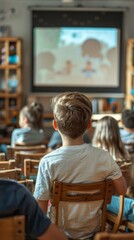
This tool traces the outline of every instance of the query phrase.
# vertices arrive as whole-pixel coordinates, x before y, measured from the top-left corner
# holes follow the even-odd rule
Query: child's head
[[[31,105],[27,106],[24,106],[20,112],[19,121],[19,122],[20,127],[31,126],[29,127],[37,128],[41,128],[42,126],[42,120],[43,110],[43,106],[38,102],[32,102]]]
[[[109,116],[105,116],[98,121],[94,134],[93,139],[93,145],[97,146],[101,148],[107,149],[116,160],[118,156],[126,158],[126,154],[124,146],[121,140],[118,123],[114,118]]]
[[[58,95],[52,99],[52,105],[54,116],[54,118],[57,124],[58,130],[64,135],[70,138],[75,139],[84,134],[85,130],[87,129],[89,124],[91,120],[92,112],[92,105],[90,101],[84,94],[76,92],[65,92],[67,93],[62,93]]]
[[[108,148],[108,146],[116,144],[120,141],[121,141],[119,130],[118,123],[115,118],[108,116],[106,116],[102,118],[97,122],[97,125],[95,130],[94,137],[93,141],[95,141],[97,145],[101,146],[99,147],[104,147]]]
[[[123,111],[122,114],[122,122],[125,127],[129,129],[134,129],[134,110],[129,110],[127,109]]]

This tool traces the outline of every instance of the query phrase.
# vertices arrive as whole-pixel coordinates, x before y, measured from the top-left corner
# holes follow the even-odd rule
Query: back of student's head
[[[92,115],[92,105],[89,99],[83,94],[76,92],[65,92],[67,93],[62,93],[58,95],[52,99],[52,105],[54,116],[54,118],[57,123],[58,128],[61,133],[73,139],[75,139],[82,135],[84,135],[83,134],[87,128]]]
[[[28,106],[24,106],[21,111],[20,114],[22,114],[22,116],[27,118],[28,124],[35,128],[41,128],[42,126],[43,109],[43,107],[41,103],[37,102],[33,102]]]
[[[119,158],[119,157],[123,158],[127,158],[127,154],[125,150],[124,146],[121,140],[118,123],[114,118],[109,116],[105,116],[98,121],[97,124],[94,134],[93,139],[93,145],[97,146],[101,148],[107,149],[115,159]]]
[[[134,110],[125,109],[122,113],[122,122],[125,127],[129,129],[134,129]]]

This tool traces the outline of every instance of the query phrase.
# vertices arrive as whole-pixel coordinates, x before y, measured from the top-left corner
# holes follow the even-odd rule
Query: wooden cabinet
[[[20,110],[21,106],[22,98],[22,89],[21,72],[22,68],[21,61],[21,39],[14,37],[0,37],[0,125],[4,127],[11,124],[12,125],[16,124],[16,119]],[[0,134],[1,136],[1,131]]]
[[[134,111],[134,39],[129,39],[127,43],[127,52],[126,69],[126,108],[131,109],[133,109]]]

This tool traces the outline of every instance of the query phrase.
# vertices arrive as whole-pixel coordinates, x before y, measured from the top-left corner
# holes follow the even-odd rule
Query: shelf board
[[[21,93],[14,93],[4,92],[0,92],[0,98],[16,98],[20,97]]]
[[[134,100],[134,96],[132,95],[126,95],[126,99],[129,100]]]
[[[22,66],[20,65],[22,64],[7,64],[5,65],[0,65],[0,69],[4,70],[7,69],[17,69]]]
[[[2,41],[6,42],[9,41],[9,42],[21,40],[21,38],[17,37],[0,37],[0,42],[4,42]]]

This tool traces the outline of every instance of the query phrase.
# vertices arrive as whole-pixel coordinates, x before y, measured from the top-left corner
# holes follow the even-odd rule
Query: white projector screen
[[[81,25],[81,19],[85,12],[81,11],[82,16],[80,15],[74,17],[69,11],[65,12],[47,10],[40,13],[36,12],[33,13],[32,43],[32,90],[37,92],[41,91],[50,92],[56,91],[81,90],[87,92],[114,93],[118,93],[122,92],[122,73],[121,69],[122,65],[122,48],[121,44],[122,40],[122,13],[120,16],[121,20],[116,25],[113,18],[113,23],[106,21],[110,14],[109,14],[107,18],[103,16],[100,23],[95,22],[88,24],[86,19]],[[66,20],[67,17],[72,17],[72,23],[69,23],[69,20]],[[116,15],[118,13],[111,13]],[[51,18],[53,15],[53,22]],[[100,12],[96,14],[101,14]]]

